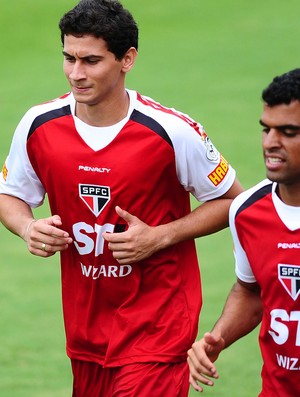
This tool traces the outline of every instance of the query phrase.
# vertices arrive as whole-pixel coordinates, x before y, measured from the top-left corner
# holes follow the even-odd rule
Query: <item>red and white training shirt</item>
[[[201,202],[221,196],[231,187],[236,173],[214,147],[200,124],[173,109],[166,108],[134,91],[128,90],[130,105],[127,117],[116,125],[104,128],[91,127],[75,117],[75,100],[71,94],[33,108],[28,111],[16,129],[10,152],[2,171],[0,181],[0,192],[19,197],[33,207],[41,205],[47,192],[52,214],[60,215],[63,223],[62,228],[70,233],[75,242],[61,257],[63,307],[67,341],[67,352],[70,358],[95,362],[105,366],[118,366],[136,362],[174,362],[186,359],[186,352],[197,335],[198,317],[201,305],[201,285],[194,241],[187,241],[161,251],[141,262],[121,266],[114,259],[102,237],[102,232],[121,232],[127,227],[115,212],[116,204],[148,224],[154,226],[170,222],[190,213],[189,192]]]
[[[276,193],[277,184],[266,180],[238,196],[232,203],[230,211],[230,226],[235,246],[236,272],[238,278],[245,282],[257,282],[261,289],[261,297],[263,304],[263,316],[259,339],[263,360],[261,397],[288,397],[300,395],[300,297],[300,207],[294,207],[284,204],[279,198]]]

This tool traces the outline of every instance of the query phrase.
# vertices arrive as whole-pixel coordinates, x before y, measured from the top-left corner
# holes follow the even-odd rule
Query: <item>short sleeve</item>
[[[236,198],[235,198],[231,205],[229,213],[229,224],[234,246],[235,268],[236,276],[241,280],[247,283],[252,283],[257,282],[251,268],[247,255],[242,246],[239,239],[235,224],[235,216],[238,209],[240,205],[242,195],[240,195]]]
[[[16,129],[11,145],[10,150],[0,175],[0,193],[10,195],[18,198],[27,203],[30,207],[34,208],[39,206],[43,203],[45,195],[45,190],[41,182],[34,171],[28,157],[26,145],[28,132],[32,123],[32,117],[34,112],[34,108],[27,112],[20,122]]]

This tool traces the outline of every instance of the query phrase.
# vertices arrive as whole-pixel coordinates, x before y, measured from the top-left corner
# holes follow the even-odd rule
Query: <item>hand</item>
[[[120,233],[109,233],[107,232],[103,233],[103,237],[108,243],[108,247],[113,253],[113,257],[121,264],[128,264],[140,261],[150,256],[159,249],[159,238],[156,230],[158,228],[149,226],[133,215],[117,206],[116,211],[121,218],[128,224],[128,230]]]
[[[188,352],[188,362],[190,370],[190,383],[196,391],[202,392],[203,388],[197,384],[200,382],[208,386],[213,386],[214,382],[210,378],[218,379],[219,375],[214,364],[223,348],[225,343],[223,338],[214,336],[210,333],[205,333],[203,338],[193,344],[191,349]]]
[[[44,257],[48,257],[52,256],[57,252],[66,250],[73,241],[69,236],[67,232],[60,229],[60,227],[62,224],[61,219],[57,214],[48,218],[40,219],[35,221],[31,221],[28,225],[24,238],[27,243],[28,248],[31,253],[38,256]]]

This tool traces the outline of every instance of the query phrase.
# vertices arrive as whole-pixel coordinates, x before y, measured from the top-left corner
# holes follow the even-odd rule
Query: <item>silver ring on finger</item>
[[[42,243],[42,248],[41,246],[42,251],[46,252],[46,244],[44,243]]]

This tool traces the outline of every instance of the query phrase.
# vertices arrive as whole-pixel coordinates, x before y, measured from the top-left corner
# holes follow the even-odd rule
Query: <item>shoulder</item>
[[[71,115],[71,108],[73,101],[73,96],[69,92],[68,94],[50,101],[32,107],[25,113],[20,122],[17,128],[17,132],[28,134],[29,137],[33,131],[40,126],[46,122],[59,117],[67,115]]]
[[[233,218],[239,213],[243,210],[249,207],[258,201],[262,198],[271,193],[273,184],[273,182],[267,179],[265,179],[254,186],[243,192],[236,197],[233,201],[230,208],[230,217]]]
[[[136,95],[136,110],[140,112],[144,115],[153,119],[158,123],[165,129],[167,133],[171,135],[171,140],[176,139],[176,135],[183,135],[189,131],[193,134],[197,134],[198,136],[202,137],[205,132],[203,126],[198,122],[197,122],[188,115],[174,108],[169,107],[165,106],[151,98],[147,96],[142,95],[137,92]]]
[[[71,105],[73,97],[70,93],[69,93],[62,96],[54,99],[50,101],[39,104],[32,107],[25,113],[24,118],[32,119],[33,120],[38,117],[49,113],[52,112],[64,110],[69,113],[71,112]]]
[[[69,93],[57,98],[50,101],[39,104],[32,107],[25,113],[23,119],[29,121],[34,121],[36,118],[45,116],[46,115],[55,114],[56,111],[57,114],[62,113],[70,114],[71,112],[72,95]]]

